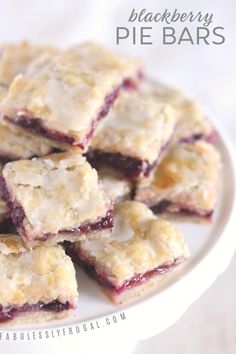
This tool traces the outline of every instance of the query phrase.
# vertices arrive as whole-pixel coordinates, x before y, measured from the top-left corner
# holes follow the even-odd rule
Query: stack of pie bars
[[[83,268],[100,286],[113,302],[119,304],[142,295],[156,287],[164,273],[173,271],[188,258],[189,252],[182,233],[172,224],[173,217],[189,223],[198,220],[211,221],[216,202],[219,186],[220,156],[214,145],[218,135],[197,104],[180,92],[145,77],[142,62],[136,58],[118,55],[95,43],[83,43],[66,50],[21,43],[17,45],[3,45],[0,60],[0,159],[1,163],[0,194],[0,323],[12,323],[42,321],[63,317],[74,311],[79,303],[74,263]]]

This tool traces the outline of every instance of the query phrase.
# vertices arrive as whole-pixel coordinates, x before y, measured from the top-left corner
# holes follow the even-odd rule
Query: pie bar
[[[107,118],[101,128],[92,140],[91,149],[88,153],[88,158],[95,167],[102,165],[108,165],[122,172],[126,177],[135,178],[146,177],[155,166],[159,156],[168,143],[173,133],[176,121],[173,109],[167,103],[158,102],[151,92],[136,91],[131,93],[123,91],[121,94],[114,109]]]
[[[106,294],[116,303],[121,303],[133,297],[140,295],[148,289],[152,287],[160,281],[160,275],[174,268],[188,257],[188,250],[181,233],[173,226],[168,222],[153,215],[151,210],[141,203],[131,201],[127,201],[116,205],[114,215],[114,228],[112,233],[104,231],[90,238],[71,244],[67,244],[67,251],[72,257],[76,261],[84,268],[86,272],[96,279],[103,288]]]
[[[14,79],[16,75],[25,73],[29,65],[36,59],[43,54],[48,53],[50,54],[58,52],[58,49],[48,46],[40,46],[32,45],[26,42],[24,42],[17,44],[7,44],[1,47],[0,62],[0,84],[8,87]]]
[[[40,246],[30,250],[26,249],[22,241],[18,235],[0,235],[0,267],[1,271],[0,284],[0,322],[2,325],[9,321],[20,323],[21,322],[37,322],[60,318],[70,314],[77,304],[77,286],[74,267],[70,259],[65,253],[61,246]]]
[[[119,202],[131,198],[133,188],[131,182],[128,180],[122,177],[120,174],[113,170],[105,168],[103,168],[98,170],[98,173],[99,179],[103,185],[106,192],[111,200],[115,202]]]
[[[175,111],[177,119],[177,122],[173,138],[173,142],[188,142],[190,143],[201,139],[205,140],[209,142],[215,142],[217,139],[217,134],[213,128],[211,124],[206,118],[200,106],[194,101],[188,97],[182,92],[178,90],[172,88],[168,86],[151,80],[148,80],[143,82],[142,88],[144,92],[147,91],[152,91],[154,96],[158,101],[165,102],[172,105],[172,106]]]
[[[0,162],[4,163],[8,161],[18,160],[23,158],[27,159],[36,156],[44,156],[48,154],[54,150],[54,149],[48,141],[47,139],[34,135],[24,130],[18,128],[14,129],[9,125],[4,125],[0,123]]]
[[[22,235],[25,241],[30,244],[36,244],[48,240],[49,243],[56,243],[66,239],[71,241],[75,241],[83,235],[87,234],[95,230],[101,230],[105,228],[111,228],[113,224],[112,211],[112,203],[98,183],[98,179],[97,172],[89,164],[78,152],[73,150],[69,152],[50,155],[44,158],[35,158],[31,160],[21,160],[8,163],[3,169],[0,187],[3,198],[7,203],[11,212],[11,217],[16,227],[19,234]]]
[[[116,55],[94,43],[85,43],[56,55],[43,55],[29,67],[25,75],[18,75],[10,86],[7,96],[3,100],[1,106],[3,119],[51,139],[62,142],[85,149],[91,139],[98,122],[106,115],[118,95],[121,88],[132,88],[132,78],[136,84],[140,69],[140,62]]]
[[[219,185],[220,156],[217,150],[210,144],[204,141],[198,141],[193,143],[180,143],[171,147],[170,151],[166,155],[156,170],[149,179],[140,183],[136,190],[135,199],[148,205],[156,213],[168,213],[189,216],[194,216],[206,219],[211,220],[217,197]]]

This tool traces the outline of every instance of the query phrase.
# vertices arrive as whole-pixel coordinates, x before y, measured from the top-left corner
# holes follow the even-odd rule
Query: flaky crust
[[[131,197],[132,187],[132,183],[114,170],[106,168],[102,168],[98,170],[99,181],[100,180],[107,194],[111,200],[117,203],[130,198]]]
[[[3,168],[3,176],[12,202],[17,204],[22,207],[25,215],[22,224],[24,230],[23,233],[29,240],[38,239],[45,239],[45,235],[56,235],[59,231],[76,229],[82,224],[95,222],[105,216],[108,210],[112,208],[111,202],[103,190],[99,185],[97,173],[77,151],[74,150],[66,153],[53,154],[41,159],[26,160],[22,160],[9,163]]]
[[[0,234],[0,254],[5,255],[16,254],[20,254],[29,251],[25,245],[22,239],[19,235],[11,234]]]
[[[130,93],[125,91],[121,93],[115,105],[115,107],[110,113],[106,120],[101,124],[97,133],[92,141],[91,150],[113,153],[120,153],[121,155],[147,161],[151,164],[156,161],[162,149],[170,139],[173,133],[176,120],[174,112],[170,105],[156,100],[151,91],[144,92],[141,90]]]
[[[45,55],[29,68],[26,74],[17,76],[10,87],[7,97],[2,102],[2,108],[3,115],[11,118],[16,121],[22,116],[26,116],[28,121],[38,117],[46,129],[50,131],[59,132],[74,139],[75,144],[83,142],[87,139],[95,119],[105,103],[105,98],[121,85],[126,78],[135,77],[140,66],[140,62],[123,57],[114,54],[102,47],[94,43],[84,43],[68,50],[59,55]]]
[[[1,84],[8,86],[10,85],[16,75],[25,73],[29,65],[36,59],[43,54],[47,53],[50,54],[58,52],[58,49],[48,46],[36,46],[26,42],[22,42],[18,44],[6,44],[1,47],[0,64],[0,80]]]
[[[70,259],[65,253],[61,246],[40,246],[31,250],[27,250],[24,246],[19,236],[15,235],[0,235],[0,303],[3,307],[12,305],[19,306],[26,304],[36,304],[40,302],[47,304],[56,299],[63,303],[69,302],[74,307],[77,301],[77,286],[74,267]]]
[[[192,210],[200,214],[203,212],[211,212],[214,208],[218,193],[219,179],[219,172],[221,164],[220,160],[220,156],[217,150],[209,143],[202,141],[198,141],[192,144],[182,143],[174,145],[169,151],[163,159],[160,164],[149,178],[144,181],[140,182],[136,190],[136,194],[135,199],[143,202],[150,206],[153,206],[164,200],[170,201],[176,206],[177,210],[182,208]]]
[[[210,137],[213,132],[213,128],[210,122],[206,118],[201,108],[195,101],[190,98],[183,92],[175,89],[167,85],[162,84],[151,80],[148,80],[143,83],[142,89],[144,92],[147,90],[152,92],[157,101],[165,102],[167,104],[171,105],[175,112],[177,124],[176,125],[172,141],[174,143],[187,139],[199,137],[206,138]]]
[[[21,129],[13,129],[8,125],[0,123],[0,158],[4,158],[7,160],[27,159],[36,156],[44,156],[50,153],[53,148],[45,138],[39,137]]]
[[[94,265],[98,274],[105,274],[106,278],[116,287],[120,287],[127,281],[137,274],[143,274],[158,267],[159,266],[171,262],[180,257],[187,257],[188,251],[181,232],[168,222],[155,216],[144,204],[130,201],[118,203],[115,207],[115,225],[112,233],[107,232],[97,233],[97,237],[87,239],[73,245],[77,251],[85,261]]]

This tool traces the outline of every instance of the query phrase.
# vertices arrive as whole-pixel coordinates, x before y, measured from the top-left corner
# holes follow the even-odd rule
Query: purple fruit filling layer
[[[12,222],[11,218],[7,218],[3,220],[0,223],[0,233],[3,234],[7,234],[12,233],[12,234],[16,233],[16,231],[13,223]]]
[[[204,140],[209,143],[213,144],[216,143],[219,137],[218,133],[215,131],[212,132],[212,133],[208,135],[202,134],[197,134],[190,136],[191,137],[181,139],[180,142],[187,143],[191,144],[198,140]]]
[[[63,303],[57,300],[55,300],[47,304],[40,302],[36,304],[33,305],[25,304],[22,306],[10,306],[4,307],[0,304],[0,323],[7,322],[5,321],[13,320],[14,318],[22,313],[31,312],[41,311],[54,312],[59,312],[67,310],[74,308],[73,307],[69,302]]]
[[[85,257],[75,250],[73,245],[68,242],[65,242],[65,246],[66,252],[72,259],[76,263],[91,277],[97,281],[101,286],[113,292],[117,295],[121,294],[124,291],[134,287],[142,284],[152,278],[156,276],[161,275],[180,264],[184,262],[184,257],[180,257],[176,259],[172,262],[166,263],[154,269],[143,274],[138,274],[134,275],[131,279],[127,280],[121,287],[117,287],[113,284],[107,279],[106,274],[97,272],[95,264],[93,264]]]
[[[92,223],[83,224],[79,227],[74,229],[68,230],[63,230],[59,231],[59,234],[63,233],[70,234],[76,233],[77,234],[87,234],[96,231],[100,231],[106,229],[110,229],[113,227],[114,223],[113,215],[112,210],[108,210],[105,217],[101,218],[98,222]]]
[[[73,235],[74,234],[78,235],[83,234],[87,234],[94,231],[99,231],[105,229],[112,228],[114,223],[112,209],[108,210],[105,216],[96,222],[92,223],[87,223],[83,224],[76,228],[69,230],[62,230],[55,234],[46,234],[39,238],[33,238],[28,235],[24,227],[23,222],[26,217],[23,207],[17,202],[13,202],[5,181],[3,177],[0,177],[0,195],[7,204],[10,210],[10,215],[13,222],[19,234],[23,235],[30,240],[37,240],[46,241],[50,237],[56,236],[62,234]]]
[[[148,177],[153,169],[154,169],[158,162],[159,157],[161,156],[162,152],[166,150],[168,146],[171,139],[163,144],[163,145],[156,160],[152,164],[145,160],[141,160],[130,156],[125,156],[120,153],[114,153],[106,152],[98,150],[92,150],[88,151],[85,155],[87,159],[90,163],[95,169],[99,169],[101,167],[109,166],[122,173],[123,176],[131,180],[134,180],[138,178],[143,178]]]
[[[167,212],[168,213],[186,216],[196,216],[210,221],[212,218],[213,214],[213,210],[209,211],[196,210],[188,208],[178,207],[179,206],[174,204],[170,201],[166,200],[163,200],[151,207],[151,209],[155,214],[159,214]]]
[[[126,177],[130,179],[135,179],[139,177],[147,177],[155,166],[156,165],[156,161],[152,164],[151,164],[144,160],[139,160],[132,157],[126,156],[121,155],[123,154],[117,153],[108,153],[97,150],[93,150],[86,153],[86,157],[91,164],[94,168],[98,169],[103,166],[110,166],[115,169],[119,171]]]
[[[3,118],[10,123],[18,125],[37,134],[44,136],[47,138],[70,144],[71,145],[81,147],[79,148],[84,149],[89,141],[92,137],[95,129],[99,121],[107,115],[109,111],[119,94],[121,88],[130,89],[135,87],[131,79],[125,79],[121,85],[117,87],[109,94],[105,98],[104,103],[97,115],[92,121],[90,130],[85,137],[83,141],[79,142],[75,140],[75,138],[56,130],[54,130],[47,128],[40,117],[33,117],[29,112],[25,111],[25,115],[17,116],[13,118],[6,116]]]

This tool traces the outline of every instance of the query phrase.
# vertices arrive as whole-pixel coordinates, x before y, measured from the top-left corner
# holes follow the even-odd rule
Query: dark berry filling
[[[4,119],[9,122],[20,126],[37,134],[42,135],[50,139],[60,141],[71,145],[81,147],[79,148],[84,149],[92,137],[95,129],[99,121],[107,115],[109,111],[119,94],[121,88],[130,89],[132,81],[131,79],[125,79],[121,85],[117,87],[109,94],[105,98],[104,103],[102,107],[98,113],[95,119],[92,121],[90,130],[83,140],[79,142],[75,140],[75,138],[56,130],[50,129],[46,127],[43,121],[40,117],[32,117],[31,113],[25,110],[25,115],[18,116],[13,118],[11,117],[5,116]]]
[[[95,119],[93,120],[91,124],[91,128],[89,132],[86,136],[82,144],[82,147],[81,145],[77,145],[83,149],[88,143],[91,139],[93,135],[97,125],[99,121],[107,115],[109,111],[119,94],[120,88],[121,87],[117,88],[112,92],[112,94],[106,96],[105,99],[105,103]]]
[[[69,302],[63,303],[57,300],[55,300],[47,304],[40,302],[36,304],[33,305],[25,304],[22,306],[10,306],[4,307],[0,304],[0,323],[7,322],[5,321],[13,320],[14,318],[22,313],[31,312],[41,311],[54,312],[61,312],[67,310],[74,308],[73,307]]]
[[[162,201],[155,205],[151,207],[152,211],[156,214],[158,214],[166,212],[168,208],[171,204],[171,202],[167,200],[162,200]]]
[[[47,234],[42,237],[38,238],[33,238],[34,240],[38,240],[45,241],[50,237],[62,234],[62,233],[70,235],[76,234],[77,235],[83,234],[87,234],[94,231],[99,231],[105,229],[112,228],[114,223],[112,209],[110,209],[103,218],[94,223],[86,223],[81,225],[77,228],[72,229],[68,230],[62,230],[57,233],[59,234]],[[23,222],[26,217],[24,210],[21,205],[14,201],[12,201],[11,196],[7,188],[4,178],[0,176],[0,195],[4,200],[7,204],[10,210],[10,215],[13,222],[19,233],[25,235],[31,241],[31,237],[26,232],[24,227]]]
[[[158,161],[159,155],[160,157],[162,153],[168,146],[170,141],[167,141],[162,147],[157,158],[153,163],[149,163],[149,162],[145,160],[141,160],[130,156],[125,156],[120,153],[114,153],[106,152],[98,150],[92,150],[88,151],[85,155],[89,162],[95,169],[99,169],[100,167],[109,166],[122,173],[123,176],[131,180],[134,180],[138,178],[144,178],[149,176],[151,172],[155,167]]]
[[[0,151],[0,163],[2,164],[6,164],[8,162],[13,161],[18,159],[20,158],[15,155],[9,154],[7,154],[2,151]]]
[[[217,142],[218,138],[218,133],[215,131],[212,132],[212,133],[208,135],[202,134],[197,134],[190,136],[191,137],[181,139],[180,142],[187,143],[191,144],[192,143],[199,140],[204,140],[209,143],[213,144]]]
[[[205,211],[191,209],[175,206],[171,201],[165,200],[163,200],[151,207],[151,209],[155,214],[159,214],[167,212],[174,214],[176,214],[186,216],[195,216],[203,218],[209,220],[211,220],[213,215],[213,210],[205,212]]]
[[[114,222],[112,210],[108,210],[108,211],[105,217],[101,218],[98,222],[94,223],[90,223],[84,224],[77,228],[69,230],[63,230],[58,233],[74,234],[72,233],[80,234],[86,234],[90,233],[94,231],[100,231],[106,229],[111,229],[113,226]]]
[[[156,163],[150,164],[146,161],[127,156],[123,156],[122,154],[118,153],[111,153],[103,152],[98,150],[89,151],[86,155],[86,157],[91,164],[94,168],[98,169],[103,166],[109,166],[115,169],[120,171],[126,178],[133,179],[140,177],[147,177],[151,171],[154,167]]]
[[[108,289],[118,295],[124,291],[134,287],[142,284],[152,278],[158,275],[161,275],[165,273],[169,270],[180,264],[184,261],[184,257],[180,257],[176,259],[171,262],[166,263],[154,269],[143,274],[138,274],[134,275],[131,279],[127,280],[122,286],[117,287],[109,281],[104,273],[100,273],[96,270],[96,266],[90,262],[87,258],[81,255],[79,251],[75,249],[74,245],[69,243],[70,242],[65,242],[65,246],[66,252],[72,259],[76,263],[91,277],[95,279],[101,286]]]
[[[12,200],[9,192],[6,185],[5,180],[3,177],[0,177],[0,195],[2,198],[7,204],[10,210],[10,214],[12,221],[17,229],[20,229],[22,226],[23,221],[25,217],[25,214],[23,209],[17,202],[13,202]]]
[[[12,234],[16,233],[16,231],[13,223],[12,222],[11,218],[7,218],[3,220],[0,223],[0,233],[3,234],[8,234],[12,233]]]

